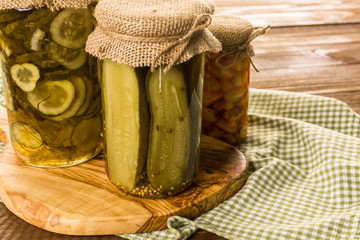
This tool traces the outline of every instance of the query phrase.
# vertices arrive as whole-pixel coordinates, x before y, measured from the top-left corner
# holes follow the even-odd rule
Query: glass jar
[[[254,28],[250,22],[238,16],[224,15],[213,15],[211,24],[208,28],[211,32],[222,44],[222,50],[217,53],[208,55],[206,59],[204,82],[203,104],[202,117],[202,133],[221,140],[236,146],[240,144],[246,137],[248,126],[249,79],[251,59],[255,54],[253,47],[251,43],[255,38],[266,33],[270,26],[254,30]]]
[[[104,134],[105,144],[104,151],[107,162],[107,170],[110,180],[120,189],[129,194],[141,197],[154,198],[166,197],[179,193],[192,183],[198,170],[200,145],[202,96],[205,54],[195,55],[191,60],[171,68],[166,74],[162,72],[160,77],[160,66],[152,73],[149,68],[134,68],[125,64],[121,64],[108,60],[103,61],[101,78],[103,94],[103,104]]]
[[[219,53],[209,55],[206,60],[203,100],[202,119],[202,130],[203,134],[222,140],[230,144],[236,145],[246,138],[248,123],[248,119],[249,83],[250,61],[248,57],[237,60],[235,53],[230,55],[223,51]],[[226,57],[220,57],[225,55],[226,53]]]
[[[97,76],[97,61],[85,52],[85,43],[89,34],[94,30],[94,20],[92,13],[94,5],[89,5],[88,9],[74,9],[66,8],[61,10],[53,11],[45,7],[21,10],[1,10],[0,19],[0,41],[2,48],[1,54],[2,74],[10,132],[11,141],[16,154],[28,164],[43,167],[62,167],[77,164],[85,161],[96,155],[102,149],[101,97],[100,88]]]

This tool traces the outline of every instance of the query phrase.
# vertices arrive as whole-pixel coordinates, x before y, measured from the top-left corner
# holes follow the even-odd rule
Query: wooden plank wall
[[[258,38],[253,43],[256,54],[253,60],[260,72],[251,71],[251,87],[283,90],[310,93],[339,99],[350,105],[356,112],[360,113],[360,1],[354,0],[299,0],[295,1],[285,0],[216,0],[216,14],[229,14],[236,15],[246,18],[257,27],[264,26],[270,23],[272,27],[266,35]]]

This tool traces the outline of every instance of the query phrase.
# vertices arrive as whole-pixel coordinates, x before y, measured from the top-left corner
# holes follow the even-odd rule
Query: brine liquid
[[[101,96],[97,73],[97,61],[85,53],[84,46],[87,36],[81,36],[93,26],[93,22],[88,20],[85,31],[80,24],[91,16],[92,8],[77,11],[66,9],[54,12],[46,8],[23,10],[5,10],[0,12],[0,35],[2,76],[12,144],[16,154],[28,164],[44,167],[60,167],[74,165],[85,161],[96,155],[102,148]]]
[[[171,68],[166,74],[162,73],[161,91],[160,92],[159,67],[152,73],[149,68],[136,68],[123,64],[119,64],[107,60],[102,63],[102,78],[104,133],[105,144],[104,149],[108,175],[113,184],[127,194],[149,198],[161,198],[171,196],[182,191],[194,182],[199,168],[200,139],[201,127],[201,104],[204,70],[204,55],[197,55],[187,62]]]

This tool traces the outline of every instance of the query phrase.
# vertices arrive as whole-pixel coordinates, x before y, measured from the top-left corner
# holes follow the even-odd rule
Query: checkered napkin
[[[142,234],[120,235],[130,239],[186,239],[199,228],[212,232],[228,239],[350,239],[360,239],[360,117],[345,104],[337,100],[310,95],[277,91],[251,89],[249,111],[250,121],[248,135],[246,141],[240,148],[250,161],[250,170],[251,174],[243,188],[231,198],[207,213],[192,221],[178,217],[173,217],[168,220],[169,230]]]
[[[185,239],[201,228],[229,239],[349,239],[360,240],[360,117],[345,104],[333,99],[302,94],[276,91],[251,89],[249,111],[250,121],[247,139],[239,148],[246,155],[250,162],[250,176],[247,182],[241,190],[231,198],[207,213],[192,221],[179,217],[171,217],[168,221],[169,230],[140,234],[119,235],[131,239]]]

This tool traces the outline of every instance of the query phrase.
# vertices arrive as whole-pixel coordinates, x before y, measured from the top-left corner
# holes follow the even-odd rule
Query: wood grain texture
[[[259,88],[283,90],[307,93],[336,98],[345,102],[358,113],[360,113],[360,55],[355,53],[360,52],[360,24],[309,26],[282,28],[273,28],[265,35],[255,40],[254,44],[256,55],[253,60],[256,65],[261,71],[258,73],[251,71],[251,87]]]
[[[310,93],[336,98],[346,102],[360,114],[360,98],[359,65],[354,61],[359,55],[354,49],[358,49],[360,40],[358,36],[360,23],[360,1],[355,0],[214,0],[216,7],[216,13],[238,15],[250,20],[256,26],[264,26],[271,23],[272,28],[267,35],[258,38],[254,43],[255,50],[257,54],[254,61],[261,73],[251,72],[251,86],[257,88],[276,89]],[[0,204],[0,240],[48,239],[55,240],[105,240],[122,239],[112,236],[99,236],[93,237],[67,236],[48,232],[35,227],[18,218]],[[202,240],[225,239],[203,230],[199,230],[190,240]],[[322,45],[322,49],[336,51],[335,55],[329,52],[322,55],[315,49]],[[270,51],[274,46],[283,53],[276,55],[276,51]],[[327,79],[333,79],[331,84],[327,84]],[[299,49],[308,49],[302,54]],[[336,60],[330,58],[335,56]],[[314,63],[318,67],[313,67]]]
[[[214,0],[216,7],[216,14],[228,14],[240,16],[246,18],[256,26],[265,26],[269,24],[274,27],[285,26],[293,26],[333,24],[354,23],[360,23],[359,19],[360,11],[360,1],[354,0],[294,0],[296,1],[287,0]]]
[[[177,215],[193,219],[221,203],[239,190],[245,183],[247,176],[247,161],[241,152],[229,145],[212,138],[203,135],[201,145],[201,161],[200,172],[196,182],[185,191],[176,196],[157,200],[139,198],[127,196],[115,187],[108,179],[105,171],[104,160],[102,156],[74,167],[46,169],[29,166],[17,158],[9,141],[0,159],[0,196],[9,210],[21,218],[37,227],[61,234],[78,235],[104,235],[126,233],[146,232],[165,229],[167,220],[170,216]],[[0,127],[9,135],[6,120],[2,118]]]

